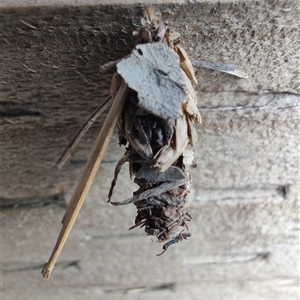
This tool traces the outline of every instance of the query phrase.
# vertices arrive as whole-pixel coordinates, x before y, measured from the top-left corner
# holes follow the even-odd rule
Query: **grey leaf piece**
[[[162,172],[161,173],[159,169],[148,166],[150,165],[143,164],[141,169],[137,172],[136,177],[137,178],[141,179],[145,179],[146,181],[163,182],[168,182],[175,181],[177,180],[186,178],[187,176],[179,167],[173,166],[169,167],[166,171]]]
[[[137,45],[130,56],[124,59],[117,64],[117,71],[123,78],[130,88],[134,90],[138,93],[139,102],[139,106],[150,113],[164,119],[176,119],[179,115],[179,110],[182,104],[187,101],[188,92],[186,86],[186,80],[180,67],[178,55],[164,43],[149,43],[145,44]]]
[[[176,188],[187,183],[189,180],[188,176],[187,178],[176,180],[176,181],[164,183],[156,187],[149,189],[145,191],[140,194],[135,195],[132,197],[127,199],[122,202],[109,202],[112,204],[117,206],[120,205],[126,205],[130,203],[134,203],[134,202],[149,198],[150,197],[159,195]]]

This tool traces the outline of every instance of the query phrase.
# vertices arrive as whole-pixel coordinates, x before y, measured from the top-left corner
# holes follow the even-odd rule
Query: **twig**
[[[201,67],[219,71],[225,73],[226,73],[242,78],[248,78],[248,75],[244,72],[234,67],[223,64],[207,62],[196,60],[197,61],[192,61],[192,64],[197,67]]]
[[[114,68],[116,68],[116,65],[122,60],[128,57],[130,55],[126,55],[126,56],[122,58],[115,61],[112,61],[100,66],[99,72],[101,73],[99,74],[104,74],[109,72]]]
[[[76,147],[81,139],[88,130],[93,124],[98,117],[111,105],[112,101],[110,96],[108,96],[105,100],[103,104],[96,109],[82,126],[71,141],[70,141],[68,145],[65,149],[61,156],[58,160],[56,164],[59,169],[61,169]]]
[[[123,81],[116,96],[114,99],[110,110],[99,134],[97,140],[81,177],[77,184],[77,185],[62,221],[62,228],[48,262],[44,266],[41,273],[45,279],[49,278],[56,262],[72,228],[85,199],[94,178],[101,162],[117,122],[120,114],[123,110],[129,94],[129,89],[126,83]]]
[[[27,65],[23,64],[21,64],[31,72],[34,73],[36,73],[36,71],[28,67]]]
[[[163,246],[163,251],[155,256],[160,256],[165,253],[170,246],[176,243],[177,243],[183,239],[186,239],[192,235],[190,233],[186,233],[181,235],[180,235],[174,238],[165,244]]]
[[[191,62],[195,67],[199,67],[206,68],[210,69],[229,74],[242,78],[248,78],[248,76],[245,72],[234,67],[223,64],[218,63],[206,62],[198,60],[195,60]],[[109,62],[103,65],[101,65],[99,70],[100,74],[104,74],[109,72],[114,68],[116,68],[116,65],[122,60],[128,57],[130,55],[127,55],[121,59],[114,61]]]
[[[25,25],[31,28],[32,29],[36,30],[38,28],[36,27],[35,26],[28,23],[20,19],[19,21]]]

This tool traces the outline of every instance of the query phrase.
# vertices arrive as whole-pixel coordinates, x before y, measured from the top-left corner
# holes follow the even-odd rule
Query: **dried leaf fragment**
[[[138,45],[131,55],[117,64],[117,72],[122,76],[129,87],[138,93],[139,103],[139,107],[157,116],[166,119],[176,119],[179,115],[179,110],[182,104],[187,101],[188,92],[186,86],[184,74],[179,65],[179,58],[177,54],[164,43],[153,43],[149,44]]]

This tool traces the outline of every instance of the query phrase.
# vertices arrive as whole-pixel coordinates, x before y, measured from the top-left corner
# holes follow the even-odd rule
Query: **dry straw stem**
[[[129,94],[129,89],[126,83],[122,81],[107,117],[99,134],[97,140],[81,177],[77,184],[77,185],[62,221],[62,228],[54,248],[48,262],[44,266],[42,270],[42,274],[45,279],[49,278],[56,262],[72,228],[92,183],[107,148],[110,139],[112,135],[120,114],[123,110]]]
[[[98,117],[111,105],[111,96],[108,96],[105,100],[103,104],[97,108],[79,130],[75,136],[70,142],[64,151],[59,159],[56,164],[59,169],[61,169],[64,165],[67,160],[78,144],[84,135],[93,124]]]

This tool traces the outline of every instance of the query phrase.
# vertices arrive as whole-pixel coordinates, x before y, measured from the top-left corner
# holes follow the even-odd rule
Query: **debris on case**
[[[192,64],[180,43],[180,34],[172,31],[164,24],[159,15],[154,13],[152,9],[148,9],[142,19],[142,27],[133,33],[139,42],[130,55],[116,63],[117,73],[121,76],[131,89],[127,103],[120,117],[118,124],[120,145],[126,146],[126,151],[123,157],[117,164],[114,177],[108,197],[110,202],[118,175],[124,162],[129,162],[130,175],[139,187],[132,197],[122,202],[111,202],[114,205],[123,205],[133,203],[137,209],[135,223],[130,229],[137,227],[143,227],[148,235],[156,236],[158,242],[165,242],[163,253],[171,245],[188,238],[190,235],[187,224],[192,218],[185,208],[186,198],[190,190],[191,178],[189,170],[193,166],[193,152],[191,148],[197,141],[197,134],[194,125],[201,122],[200,114],[197,108],[197,98],[192,85],[197,82]]]
[[[169,29],[161,18],[160,13],[154,13],[152,9],[148,7],[141,21],[142,26],[133,32],[137,42],[131,54],[119,60],[107,63],[100,67],[100,72],[104,73],[115,69],[111,84],[110,95],[93,113],[69,144],[57,162],[58,168],[62,167],[84,134],[92,125],[95,119],[107,108],[111,106],[82,174],[79,179],[62,221],[62,228],[49,259],[42,269],[42,276],[48,280],[77,217],[103,157],[116,125],[119,129],[119,144],[127,147],[124,156],[120,159],[115,168],[114,176],[108,196],[109,203],[122,166],[125,162],[129,162],[129,170],[130,176],[139,187],[131,197],[121,202],[110,202],[114,205],[125,205],[133,202],[137,209],[137,215],[133,225],[130,229],[137,227],[143,227],[148,235],[155,236],[158,242],[164,242],[162,254],[172,245],[186,239],[191,236],[187,224],[192,218],[185,206],[191,183],[190,169],[196,167],[193,163],[194,153],[192,149],[197,141],[196,123],[201,123],[201,117],[197,107],[197,98],[193,86],[197,81],[194,70],[192,65],[211,69],[230,74],[242,78],[247,78],[247,74],[236,68],[217,63],[213,63],[198,61],[191,61],[180,43],[180,34]]]

